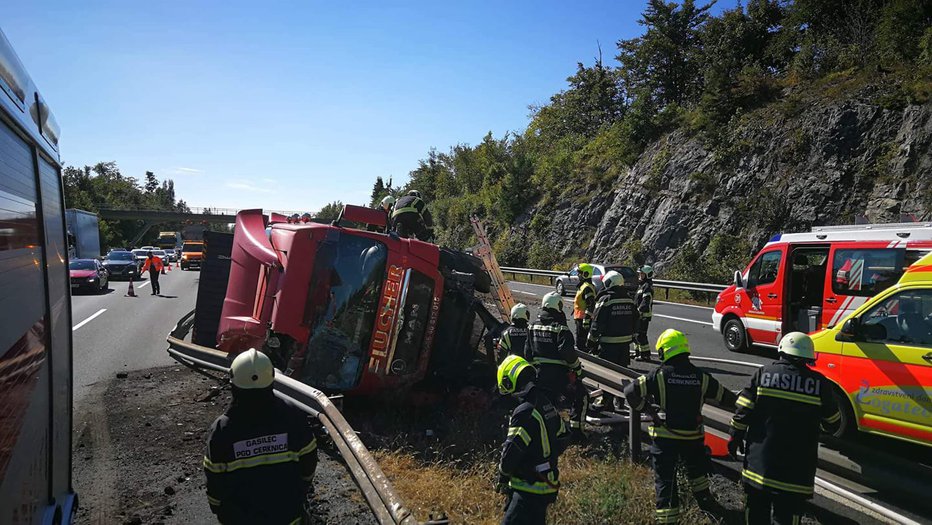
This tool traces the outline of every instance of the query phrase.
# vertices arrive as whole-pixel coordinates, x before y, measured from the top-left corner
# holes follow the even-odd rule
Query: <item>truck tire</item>
[[[732,352],[743,353],[749,348],[747,333],[743,324],[737,317],[729,317],[722,330],[723,339],[726,349]]]
[[[477,292],[482,293],[491,293],[491,278],[485,269],[481,260],[476,257],[465,253],[444,248],[440,248],[440,265],[448,269],[473,275],[474,279],[474,287]]]

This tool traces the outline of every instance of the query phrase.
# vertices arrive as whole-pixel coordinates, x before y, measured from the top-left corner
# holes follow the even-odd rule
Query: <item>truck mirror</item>
[[[740,271],[735,271],[734,276],[734,283],[737,289],[738,288],[745,288],[743,281],[742,276]]]
[[[835,338],[837,342],[856,342],[860,325],[859,318],[851,318],[846,320],[837,334]]]

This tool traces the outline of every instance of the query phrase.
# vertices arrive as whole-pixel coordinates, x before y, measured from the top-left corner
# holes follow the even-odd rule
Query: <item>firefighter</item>
[[[656,504],[656,522],[661,523],[677,523],[681,511],[676,483],[676,472],[679,459],[685,463],[690,487],[699,507],[708,513],[722,515],[724,511],[711,494],[709,476],[711,462],[705,448],[701,411],[705,399],[714,399],[727,407],[734,407],[736,395],[725,388],[712,376],[694,366],[689,359],[690,348],[686,336],[677,330],[667,329],[657,340],[656,347],[662,362],[661,366],[627,385],[623,393],[633,410],[642,410],[651,415],[653,421],[647,430],[653,441],[650,451],[652,457],[655,476]],[[659,417],[654,405],[665,413],[665,420]]]
[[[498,489],[508,495],[502,525],[542,525],[546,523],[547,507],[556,500],[560,484],[559,480],[558,457],[567,448],[568,436],[563,420],[545,391],[535,385],[536,371],[524,358],[511,354],[499,366],[497,374],[498,389],[504,395],[514,395],[521,402],[511,415],[506,440],[503,447],[499,467],[500,475]]]
[[[593,271],[592,265],[586,263],[578,264],[577,270],[579,279],[578,288],[574,300],[574,308],[573,315],[575,323],[576,333],[576,348],[582,351],[586,351],[587,336],[590,326],[592,315],[596,300],[596,291],[591,279]]]
[[[388,232],[390,229],[392,210],[396,201],[395,197],[388,195],[381,200],[377,208],[383,212],[385,217],[385,226],[383,230],[371,225],[367,230],[370,231]]]
[[[588,334],[588,347],[590,352],[597,353],[601,358],[623,366],[630,365],[630,348],[637,322],[637,313],[634,307],[634,300],[624,286],[624,277],[617,272],[611,270],[603,278],[604,289],[598,296],[593,314],[591,329]],[[592,406],[597,409],[613,406],[617,411],[621,408],[614,396],[605,392],[598,406]]]
[[[432,216],[426,204],[422,199],[419,191],[415,190],[410,190],[407,195],[402,197],[395,202],[392,213],[392,228],[400,237],[409,238],[415,237],[423,241],[427,241],[431,238]]]
[[[497,344],[498,362],[500,362],[508,355],[514,355],[525,357],[525,348],[528,335],[528,324],[530,320],[530,312],[527,306],[522,303],[519,303],[512,307],[510,314],[511,324],[502,333]]]
[[[272,387],[275,372],[271,360],[263,353],[251,349],[235,357],[231,367],[232,404],[215,422],[211,429],[203,465],[207,481],[207,497],[211,509],[222,524],[283,524],[300,523],[307,518],[306,502],[317,463],[317,445],[314,432],[305,413],[274,395]]]
[[[588,394],[582,382],[582,368],[581,363],[575,352],[573,337],[566,324],[566,317],[563,311],[563,301],[561,296],[554,291],[543,295],[541,312],[535,322],[529,328],[525,354],[538,370],[538,385],[549,392],[555,401],[564,395],[570,404],[570,426],[573,437],[579,439],[583,437],[584,424],[588,407]]]
[[[814,345],[810,337],[800,332],[792,332],[783,337],[778,347],[779,359],[759,369],[737,399],[737,411],[731,422],[731,437],[728,450],[735,456],[740,449],[745,452],[742,477],[746,495],[746,516],[748,524],[768,524],[772,522],[776,524],[799,524],[802,506],[813,494],[820,426],[830,431],[842,417],[833,397],[831,385],[823,375],[809,368],[815,359]]]
[[[151,286],[151,295],[159,295],[160,293],[159,276],[162,271],[164,266],[161,258],[154,256],[153,251],[147,252],[147,257],[139,274],[146,272],[148,269]]]
[[[650,360],[650,349],[648,337],[648,329],[652,317],[653,297],[653,290],[652,281],[654,272],[652,267],[648,265],[643,265],[638,272],[639,285],[635,297],[635,305],[638,312],[638,331],[635,339],[636,345],[636,360]]]

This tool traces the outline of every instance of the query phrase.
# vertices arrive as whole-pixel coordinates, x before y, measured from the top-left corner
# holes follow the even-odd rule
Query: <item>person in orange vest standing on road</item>
[[[579,282],[578,289],[574,299],[574,307],[573,314],[576,330],[576,348],[581,351],[586,351],[587,345],[588,334],[596,301],[596,291],[591,279],[593,272],[593,266],[587,263],[581,263],[577,267]]]
[[[145,273],[148,269],[150,279],[152,292],[151,295],[159,295],[160,293],[159,276],[164,266],[162,260],[150,251],[147,253],[147,257],[140,273]]]

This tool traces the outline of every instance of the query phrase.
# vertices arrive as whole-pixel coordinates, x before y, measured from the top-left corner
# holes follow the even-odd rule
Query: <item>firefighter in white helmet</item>
[[[742,478],[746,495],[746,514],[748,523],[798,524],[804,502],[813,496],[820,429],[832,430],[842,417],[833,396],[831,383],[820,373],[809,368],[816,358],[812,339],[802,332],[792,332],[782,338],[778,348],[778,360],[759,369],[752,377],[750,383],[737,398],[737,410],[731,422],[731,438],[728,449],[735,455],[740,449],[745,451]]]
[[[497,346],[497,362],[501,362],[507,355],[517,355],[525,358],[525,350],[528,333],[528,324],[530,320],[530,312],[527,306],[522,303],[518,303],[512,307],[510,314],[511,325],[504,329],[500,337]]]
[[[270,359],[263,353],[250,349],[236,357],[231,365],[232,404],[212,425],[203,462],[207,483],[207,497],[211,510],[222,524],[281,524],[300,523],[307,518],[307,498],[317,463],[317,445],[314,430],[304,412],[274,395],[272,388],[275,370]]]

